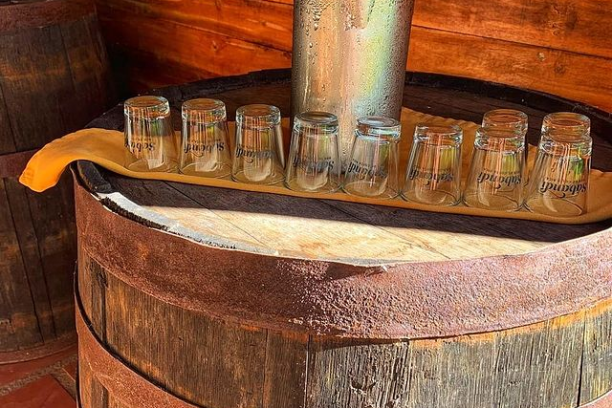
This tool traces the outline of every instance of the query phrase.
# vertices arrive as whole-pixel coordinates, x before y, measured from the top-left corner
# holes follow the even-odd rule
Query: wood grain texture
[[[92,3],[82,0],[52,0],[54,1],[4,4],[0,6],[0,155],[35,149],[66,133],[82,127],[90,120],[104,111],[113,97],[109,66]],[[34,354],[31,348],[46,346],[58,339],[74,334],[74,314],[71,284],[76,258],[76,238],[72,185],[69,177],[64,177],[56,189],[44,194],[36,194],[26,189],[12,176],[0,180],[2,206],[0,236],[0,273],[3,277],[3,294],[0,298],[0,314],[4,322],[0,327],[0,353],[15,355],[22,349],[24,358]],[[24,13],[29,7],[31,12],[29,18],[15,19],[15,15]]]
[[[584,404],[597,398],[597,395],[603,395],[612,383],[612,369],[594,376],[591,370],[596,365],[612,367],[612,313],[602,314],[586,312],[585,320],[584,341],[582,369],[583,377],[589,385],[588,387],[581,387],[580,400],[580,404]]]
[[[604,0],[559,1],[547,0],[538,2],[497,0],[492,2],[463,0],[449,4],[441,0],[415,1],[410,53],[407,67],[413,71],[448,74],[499,82],[560,95],[611,110],[611,83],[607,75],[612,57],[612,48],[607,40],[607,28],[612,22],[612,15]],[[152,2],[140,0],[112,0],[97,2],[104,32],[112,51],[115,67],[132,91],[207,78],[248,72],[264,68],[289,67],[292,37],[292,1],[249,0],[175,2],[166,0]]]
[[[612,315],[612,303],[607,301],[576,313],[529,326],[503,331],[448,338],[389,342],[342,339],[273,331],[228,323],[172,306],[127,285],[97,263],[89,253],[84,253],[78,280],[84,304],[94,303],[89,319],[108,322],[105,327],[94,324],[94,331],[110,350],[156,385],[187,401],[207,408],[236,407],[294,407],[323,408],[332,406],[385,408],[392,407],[492,407],[505,408],[528,407],[576,407],[602,395],[612,387],[608,366],[600,360],[612,357],[612,345],[609,339],[598,344],[598,358],[584,359],[583,352],[590,353],[589,320],[609,320]],[[100,388],[95,373],[80,368],[81,398],[84,408],[107,408],[124,405],[121,400],[114,402],[113,389]],[[98,279],[100,272],[106,277],[102,292],[91,297],[83,290]],[[81,358],[81,368],[88,360]]]

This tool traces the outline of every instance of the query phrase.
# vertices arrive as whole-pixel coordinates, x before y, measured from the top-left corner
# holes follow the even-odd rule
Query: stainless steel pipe
[[[296,0],[294,15],[292,86],[292,116],[301,112],[317,110],[335,114],[339,120],[342,163],[345,167],[352,146],[357,118],[370,115],[380,115],[399,119],[401,111],[409,38],[414,0]]]

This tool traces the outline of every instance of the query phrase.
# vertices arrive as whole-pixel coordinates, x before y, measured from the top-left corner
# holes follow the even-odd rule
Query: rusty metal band
[[[94,2],[90,0],[47,0],[45,1],[28,1],[4,4],[0,4],[0,32],[4,32],[20,30],[28,28],[40,28],[76,20],[85,16],[95,14]]]
[[[32,157],[39,149],[34,149],[32,150],[12,153],[0,155],[0,178],[18,177],[22,173],[26,166],[28,162]]]
[[[609,391],[609,392],[593,401],[579,407],[577,408],[612,408],[612,390]]]
[[[103,345],[92,331],[83,311],[79,296],[77,291],[76,296],[76,324],[79,342],[79,359],[81,365],[86,364],[99,382],[115,399],[127,407],[134,408],[197,408],[196,406],[186,402],[158,387],[149,380],[129,367]]]
[[[286,258],[204,245],[144,225],[112,212],[76,182],[76,200],[78,237],[82,250],[112,275],[147,295],[175,306],[234,323],[276,330],[290,330],[308,334],[371,339],[409,339],[446,337],[510,329],[577,312],[595,305],[605,311],[612,307],[612,258],[603,256],[612,245],[612,231],[606,231],[523,255],[441,262],[403,263],[380,266],[358,266],[333,262]],[[579,267],[560,260],[578,257],[584,261]]]
[[[40,346],[16,351],[6,352],[0,352],[0,365],[7,364],[29,361],[58,353],[71,347],[77,343],[77,339],[76,334],[71,334],[63,336],[57,339]]]

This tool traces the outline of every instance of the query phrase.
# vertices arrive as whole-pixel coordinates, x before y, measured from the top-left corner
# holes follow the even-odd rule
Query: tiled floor
[[[22,363],[0,365],[0,407],[5,408],[75,408],[76,404],[74,398],[76,390],[75,386],[76,372],[76,346],[69,349],[47,357]]]

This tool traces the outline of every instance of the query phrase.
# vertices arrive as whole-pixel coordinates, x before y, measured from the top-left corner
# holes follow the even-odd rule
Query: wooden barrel
[[[90,163],[80,163],[75,169],[79,253],[77,330],[79,334],[79,395],[82,408],[204,407],[209,408],[367,408],[515,408],[610,407],[612,403],[612,272],[610,221],[584,225],[557,225],[527,221],[440,214],[340,202],[306,199],[126,178],[101,170]],[[537,138],[543,115],[551,111],[573,110],[587,113],[593,120],[596,168],[612,169],[612,121],[606,113],[549,96],[491,84],[448,77],[417,74],[409,76],[405,91],[404,105],[423,112],[479,122],[484,112],[497,107],[521,108],[531,116],[530,138]],[[215,80],[160,90],[177,109],[185,99],[207,96],[226,101],[230,115],[239,105],[256,102],[272,103],[289,112],[289,71],[275,71]],[[90,125],[121,130],[122,114],[119,106]]]
[[[82,127],[109,107],[112,96],[107,56],[98,28],[94,7],[90,2],[81,0],[46,0],[48,1],[0,2],[0,277],[0,363],[35,358],[76,342],[72,293],[72,277],[75,269],[76,251],[76,231],[74,219],[74,204],[70,177],[63,179],[57,189],[41,195],[35,194],[20,185],[16,179],[35,150],[55,138]]]

